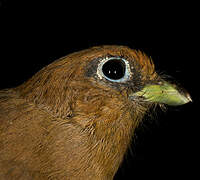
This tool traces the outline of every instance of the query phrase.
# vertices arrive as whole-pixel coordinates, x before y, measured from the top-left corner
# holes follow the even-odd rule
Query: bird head
[[[141,51],[133,50],[124,46],[99,46],[71,54],[56,61],[44,68],[40,71],[28,81],[19,87],[21,94],[38,105],[40,107],[45,109],[57,117],[68,118],[74,114],[83,111],[88,111],[87,114],[94,109],[100,111],[105,106],[111,110],[115,109],[115,106],[121,106],[122,109],[127,109],[131,112],[137,112],[142,114],[154,104],[165,104],[173,106],[180,105],[187,103],[192,100],[191,99],[188,93],[177,86],[166,81],[155,72],[155,68],[152,60]]]
[[[187,93],[174,84],[168,82],[156,73],[153,62],[149,57],[140,51],[134,50],[124,46],[99,46],[71,54],[56,61],[45,67],[26,82],[20,86],[16,88],[17,92],[28,101],[35,104],[38,108],[46,112],[56,119],[57,123],[53,126],[57,131],[50,137],[63,137],[63,145],[59,150],[58,142],[56,146],[63,160],[64,158],[63,154],[69,151],[70,143],[75,144],[80,140],[77,151],[83,153],[80,159],[71,161],[76,165],[77,169],[82,169],[79,167],[91,166],[90,164],[94,164],[95,170],[99,168],[99,172],[103,172],[108,176],[112,177],[117,170],[132,137],[134,130],[142,119],[146,112],[153,106],[157,104],[165,104],[174,106],[188,103],[191,99],[188,93]],[[64,137],[66,126],[69,127],[70,134],[77,132],[73,137],[73,143],[68,134]],[[50,142],[56,141],[61,143],[61,138]],[[88,164],[80,166],[81,162]],[[62,153],[59,151],[65,147]],[[66,157],[67,162],[70,157]],[[83,145],[85,147],[80,150]],[[83,136],[86,139],[82,140]],[[72,154],[70,158],[73,158]]]

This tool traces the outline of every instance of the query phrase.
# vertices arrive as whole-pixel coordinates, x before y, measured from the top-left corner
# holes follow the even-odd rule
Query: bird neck
[[[99,179],[113,179],[114,175],[118,169],[121,163],[131,141],[135,127],[136,127],[136,122],[131,118],[129,114],[124,114],[123,118],[121,117],[116,120],[112,122],[98,121],[95,126],[87,127],[82,131],[81,139],[85,137],[81,142],[87,142],[83,147],[82,145],[82,150],[78,150],[83,154],[78,154],[86,161],[79,161],[78,168],[76,169],[87,169],[88,175],[92,173],[95,180],[94,176],[95,177],[102,177]],[[95,172],[97,174],[93,174]]]

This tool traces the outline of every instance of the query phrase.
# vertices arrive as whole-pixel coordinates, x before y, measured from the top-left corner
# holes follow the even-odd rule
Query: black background
[[[199,59],[199,37],[197,5],[191,3],[183,2],[180,4],[159,3],[153,4],[145,2],[137,3],[115,2],[111,3],[100,1],[88,3],[76,1],[68,3],[60,1],[22,1],[0,0],[0,89],[14,87],[22,83],[46,65],[61,57],[70,53],[96,45],[111,44],[126,45],[132,48],[139,49],[147,53],[153,59],[158,71],[170,75],[185,87],[192,96],[193,102],[179,107],[169,107],[167,113],[159,112],[153,120],[146,120],[138,129],[132,147],[132,153],[129,151],[123,163],[114,179],[131,179],[138,180],[149,178],[157,179],[172,178],[177,178],[198,179],[199,161],[199,119],[198,110],[200,98],[199,93],[199,69],[198,65]]]

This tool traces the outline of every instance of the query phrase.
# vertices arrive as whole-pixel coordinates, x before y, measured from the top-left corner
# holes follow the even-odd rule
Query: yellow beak
[[[185,104],[189,102],[192,102],[192,100],[190,96],[187,92],[180,91],[176,86],[165,81],[161,82],[163,83],[157,84],[149,84],[145,86],[142,90],[135,93],[131,94],[131,96],[138,96],[142,98],[143,98],[144,101],[152,102],[161,103],[173,106],[176,106]]]

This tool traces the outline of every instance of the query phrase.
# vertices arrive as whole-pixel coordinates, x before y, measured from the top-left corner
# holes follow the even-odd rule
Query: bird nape
[[[99,46],[71,54],[55,61],[41,70],[26,82],[19,86],[11,89],[0,90],[0,179],[63,179],[112,180],[121,163],[132,138],[135,130],[145,114],[152,106],[164,104],[175,106],[187,103],[191,100],[189,94],[182,90],[174,84],[169,83],[156,73],[152,60],[140,51],[133,50],[124,46]]]

